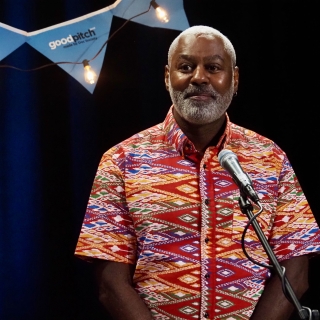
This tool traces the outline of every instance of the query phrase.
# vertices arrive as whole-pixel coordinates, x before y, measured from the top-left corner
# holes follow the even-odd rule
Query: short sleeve
[[[279,261],[287,260],[293,257],[320,252],[320,233],[319,228],[295,174],[291,165],[285,156],[279,178],[278,198],[275,218],[271,234],[270,243]]]
[[[114,147],[104,154],[100,162],[94,181],[81,231],[76,248],[75,254],[81,258],[86,259],[94,258],[119,262],[134,264],[136,260],[136,238],[132,220],[127,209],[123,176],[118,164],[121,163],[122,154]]]

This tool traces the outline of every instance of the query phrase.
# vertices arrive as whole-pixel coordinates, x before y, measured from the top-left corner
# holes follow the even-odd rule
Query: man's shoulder
[[[143,148],[147,148],[152,145],[157,143],[165,142],[166,138],[166,135],[163,129],[163,122],[153,126],[149,128],[143,130],[120,142],[107,151],[109,153],[121,152],[131,150],[135,150]]]
[[[250,129],[241,126],[234,123],[230,123],[230,143],[239,145],[245,148],[251,149],[252,148],[256,149],[256,151],[260,150],[262,152],[269,150],[275,152],[275,153],[284,155],[285,153],[273,140]]]
[[[231,137],[231,139],[236,140],[242,140],[250,142],[255,142],[253,141],[260,142],[264,142],[274,144],[276,143],[271,139],[263,135],[258,133],[251,129],[246,128],[234,123],[230,122],[231,132],[230,131]]]

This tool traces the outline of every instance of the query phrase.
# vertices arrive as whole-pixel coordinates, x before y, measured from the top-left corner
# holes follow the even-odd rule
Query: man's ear
[[[234,92],[235,94],[238,90],[239,80],[239,68],[236,66],[234,69],[234,75],[233,73],[234,81]]]
[[[165,82],[166,90],[169,91],[169,75],[170,77],[169,71],[169,67],[167,64],[165,67],[165,75],[164,73],[165,78]]]

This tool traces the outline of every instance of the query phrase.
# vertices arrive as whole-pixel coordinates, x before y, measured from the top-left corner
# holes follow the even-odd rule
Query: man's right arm
[[[151,312],[135,290],[132,281],[134,270],[134,265],[124,263],[109,261],[102,261],[97,263],[96,272],[99,288],[99,299],[100,301],[114,320],[152,320]]]

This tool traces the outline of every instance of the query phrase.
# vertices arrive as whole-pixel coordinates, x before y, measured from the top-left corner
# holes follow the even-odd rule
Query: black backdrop
[[[108,45],[102,71],[93,96],[58,66],[31,73],[24,73],[0,67],[0,320],[77,319],[107,319],[97,301],[90,265],[75,258],[73,254],[94,175],[102,153],[115,144],[137,132],[163,120],[170,105],[170,100],[164,86],[163,76],[168,47],[178,31],[152,28],[130,22]],[[248,1],[242,0],[185,0],[184,5],[190,25],[207,25],[217,28],[230,38],[236,49],[240,74],[239,94],[228,112],[232,121],[256,131],[274,140],[287,152],[317,219],[320,223],[317,182],[320,178],[317,155],[318,121],[318,54],[317,50],[319,23],[317,1],[307,0]],[[0,22],[31,32],[101,9],[114,1],[54,0],[0,0]],[[49,62],[44,56],[25,44],[0,62],[24,68],[32,68]],[[320,262],[317,257],[311,260],[310,287],[302,302],[308,306],[320,309],[319,285],[320,278],[317,272]],[[111,33],[125,21],[114,16]]]

